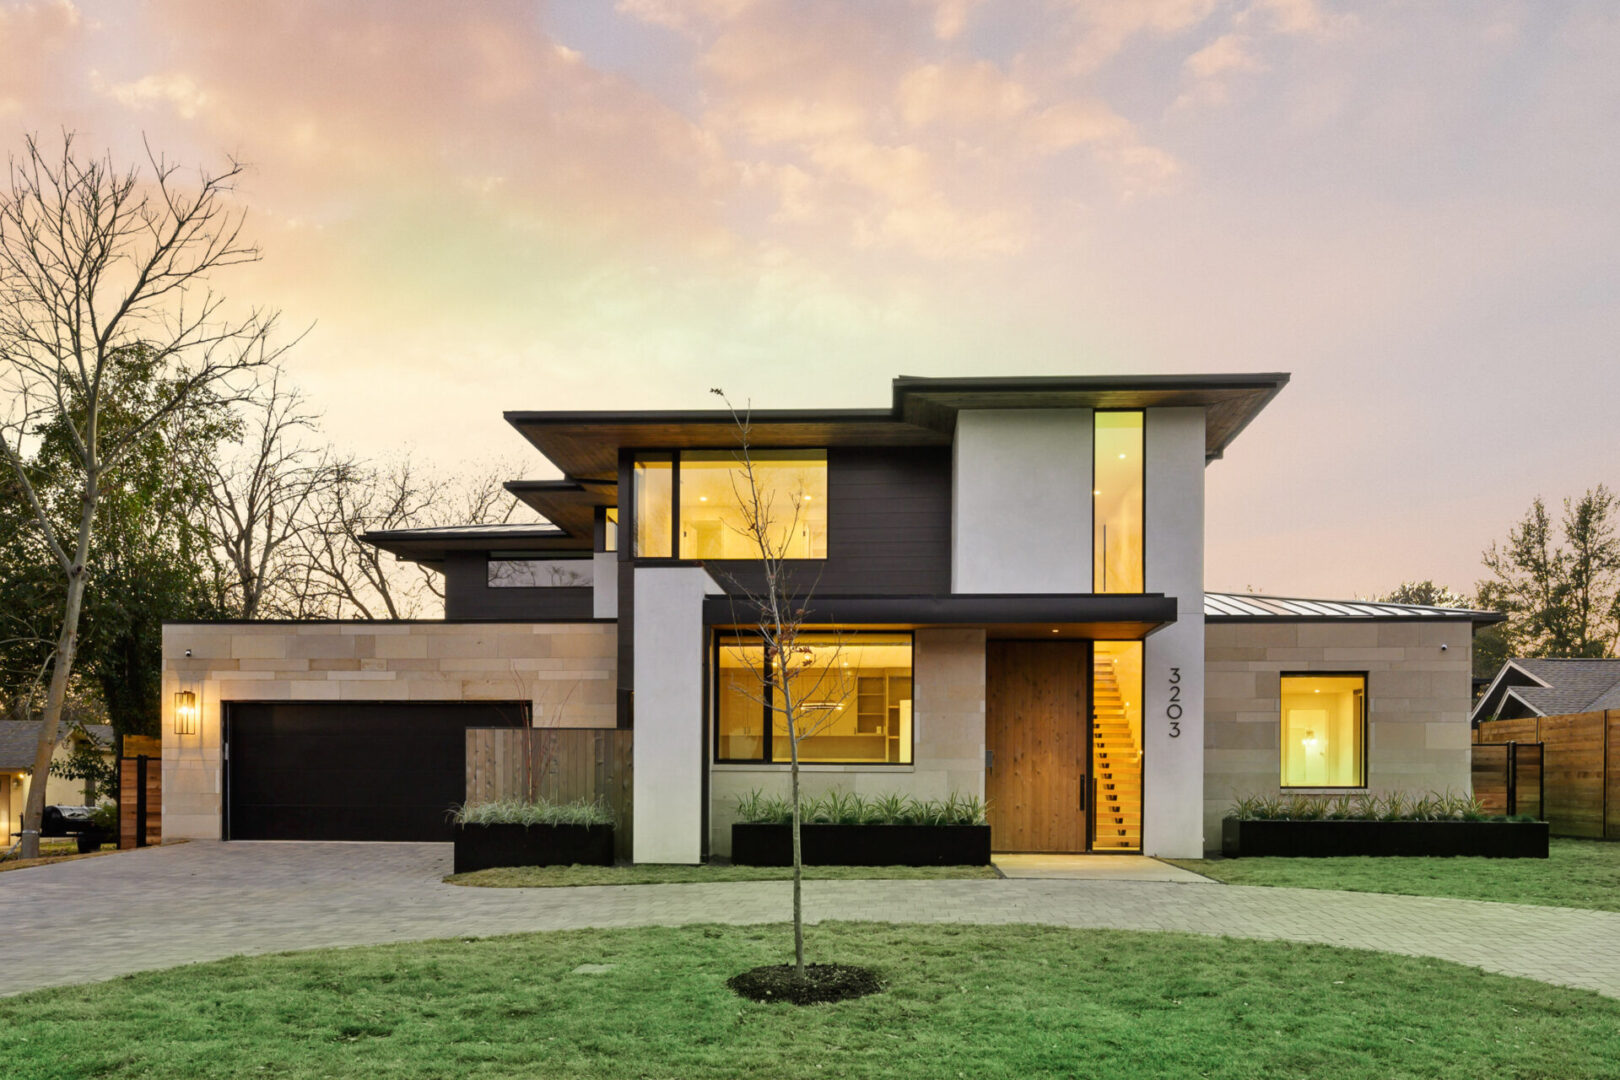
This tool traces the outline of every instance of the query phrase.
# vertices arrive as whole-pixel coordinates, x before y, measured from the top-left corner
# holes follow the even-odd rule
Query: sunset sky
[[[280,307],[289,326],[314,326],[288,362],[340,445],[371,457],[411,452],[450,467],[505,457],[530,477],[552,475],[500,417],[502,409],[708,408],[711,385],[763,407],[887,406],[892,376],[1290,371],[1294,381],[1209,473],[1208,585],[1312,596],[1370,595],[1415,576],[1471,590],[1482,550],[1540,493],[1555,501],[1620,474],[1620,3],[1328,3],[1311,0],[871,0],[855,3],[710,0],[576,0],[554,3],[0,2],[0,145],[65,128],[129,161],[150,144],[191,164],[239,156],[254,168],[240,189],[264,262],[221,283],[235,298]]]

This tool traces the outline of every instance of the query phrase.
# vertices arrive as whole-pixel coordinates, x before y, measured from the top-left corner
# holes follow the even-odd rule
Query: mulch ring
[[[866,968],[836,964],[808,964],[801,980],[792,964],[759,966],[733,977],[725,985],[741,996],[759,1002],[786,1002],[798,1005],[828,1003],[854,999],[880,992],[882,987],[875,974]]]

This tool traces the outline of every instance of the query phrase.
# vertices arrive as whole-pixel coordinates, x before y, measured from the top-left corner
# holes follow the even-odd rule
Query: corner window
[[[1365,674],[1281,675],[1281,787],[1365,787],[1366,678]]]
[[[590,558],[527,558],[491,556],[487,565],[487,585],[491,588],[535,588],[588,587],[593,584],[594,566]]]
[[[618,507],[605,507],[602,514],[601,531],[601,551],[609,553],[618,552]]]
[[[790,684],[799,703],[800,761],[806,763],[911,764],[913,728],[912,640],[910,634],[802,635],[798,642],[809,650]],[[791,759],[786,716],[760,677],[765,654],[758,636],[725,635],[718,640],[714,660],[716,760],[724,762],[786,763]]]
[[[1140,593],[1144,591],[1144,414],[1140,411],[1099,411],[1094,414],[1093,497],[1093,517],[1094,593]]]

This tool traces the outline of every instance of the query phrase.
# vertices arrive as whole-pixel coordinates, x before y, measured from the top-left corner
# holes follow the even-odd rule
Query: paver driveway
[[[478,889],[441,884],[450,866],[450,845],[397,845],[192,842],[0,874],[0,994],[248,953],[535,930],[703,922],[780,922],[788,909],[788,884],[783,882],[536,889]],[[1024,922],[1308,941],[1431,956],[1620,997],[1620,914],[1429,898],[1163,882],[1046,880],[951,880],[943,881],[815,881],[805,885],[810,918],[887,918],[897,921]]]

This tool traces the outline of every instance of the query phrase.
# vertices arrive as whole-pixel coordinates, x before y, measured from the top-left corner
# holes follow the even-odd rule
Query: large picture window
[[[1366,675],[1360,674],[1286,674],[1281,677],[1281,787],[1329,788],[1334,787],[1356,788],[1365,786]]]
[[[737,451],[683,451],[669,458],[636,458],[633,469],[636,557],[729,560],[759,559],[758,545],[748,526],[753,510],[753,494]],[[750,453],[758,495],[758,512],[766,527],[766,539],[772,550],[792,559],[823,559],[827,557],[827,463],[825,450],[755,450]]]
[[[792,682],[792,692],[799,702],[800,760],[806,763],[911,764],[912,760],[913,716],[912,641],[909,633],[850,635],[800,635],[799,644],[811,650]],[[765,652],[757,635],[724,635],[717,642],[714,661],[716,760],[723,762],[786,763],[791,759],[786,719],[780,705],[760,678]]]

